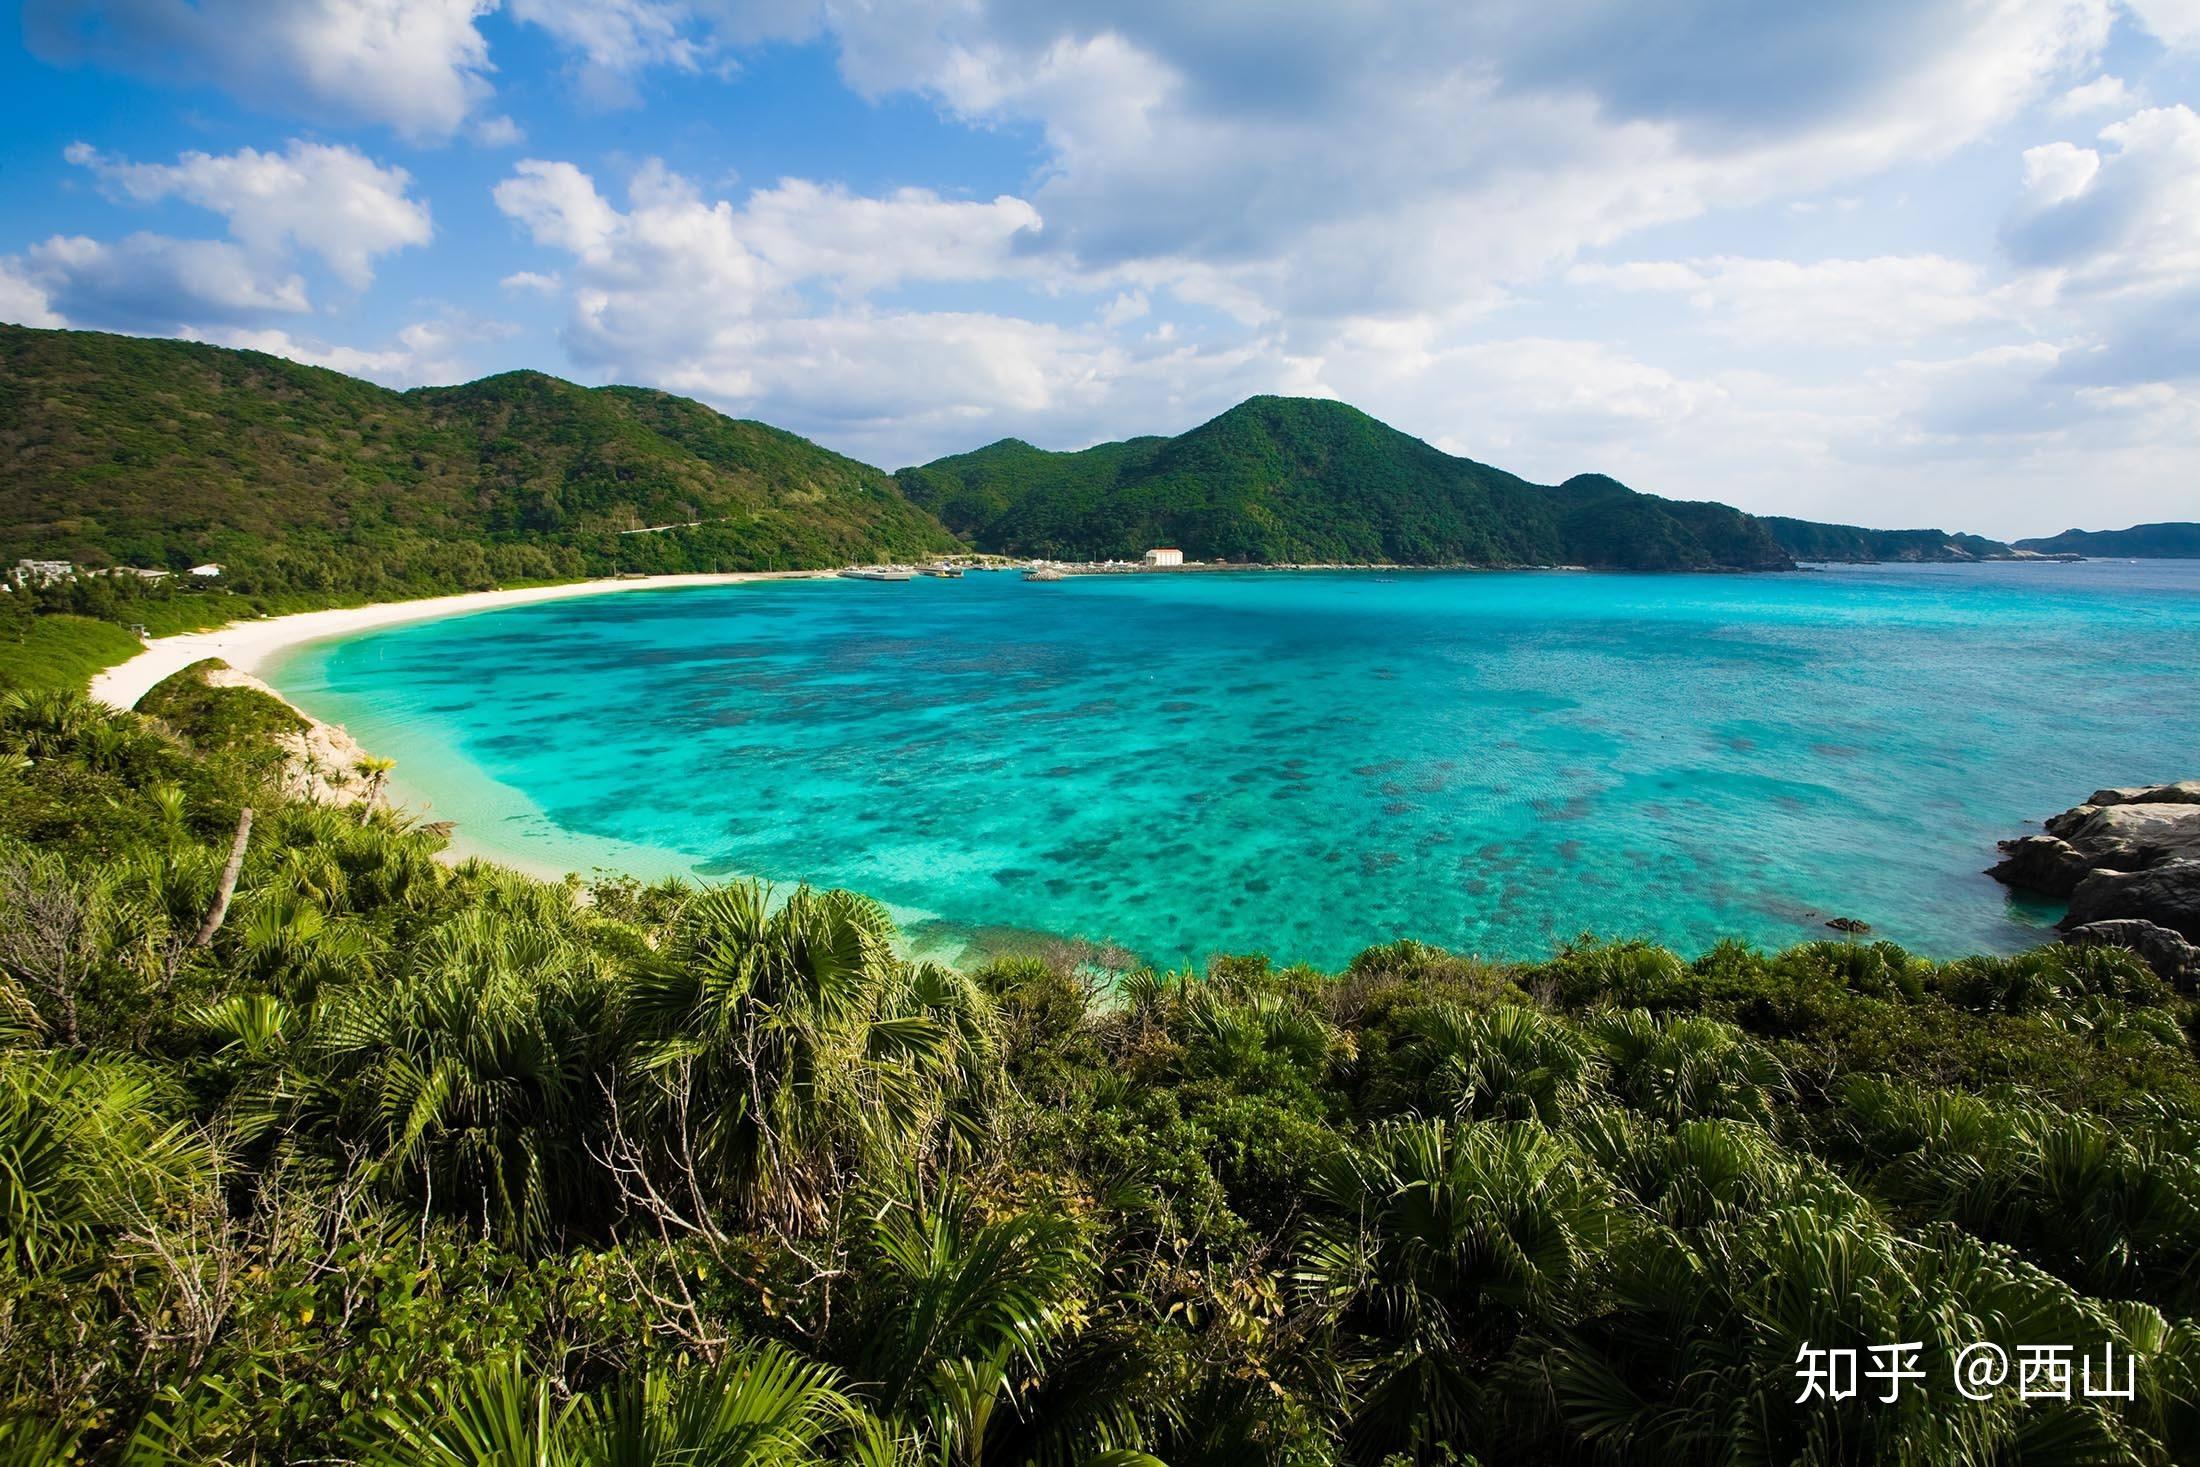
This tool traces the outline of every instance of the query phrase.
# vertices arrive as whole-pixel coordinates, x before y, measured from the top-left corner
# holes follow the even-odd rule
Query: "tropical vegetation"
[[[1577,940],[1540,963],[1498,964],[1405,941],[1370,949],[1334,975],[1219,953],[1196,971],[1158,972],[1109,947],[1069,943],[951,968],[904,958],[879,907],[847,892],[533,879],[467,860],[381,802],[332,809],[283,796],[282,705],[191,669],[125,715],[56,689],[0,695],[0,1463],[885,1464],[2176,1462],[2200,1461],[2200,1008],[2123,950],[2064,947],[1939,963],[1852,934],[1769,954],[1728,943],[1691,960],[1640,942]],[[2138,1363],[2131,1397],[1957,1393],[1949,1360],[1972,1342],[2126,1353]],[[1898,1393],[1801,1400],[1800,1352],[1915,1341],[1924,1376]]]

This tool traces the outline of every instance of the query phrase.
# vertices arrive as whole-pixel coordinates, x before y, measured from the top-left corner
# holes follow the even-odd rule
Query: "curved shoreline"
[[[196,662],[217,656],[242,673],[258,674],[276,654],[302,644],[410,622],[473,614],[550,600],[645,590],[724,585],[758,581],[828,578],[838,573],[830,570],[684,574],[631,578],[609,578],[542,586],[460,594],[299,613],[228,624],[220,628],[153,639],[135,656],[94,676],[88,688],[91,698],[119,710],[130,710],[155,685]]]

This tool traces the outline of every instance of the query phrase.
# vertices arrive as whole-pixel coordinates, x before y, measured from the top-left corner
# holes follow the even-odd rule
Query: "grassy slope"
[[[126,660],[141,648],[139,639],[117,624],[89,618],[63,615],[39,617],[29,623],[20,640],[0,635],[0,688],[48,689],[53,688],[82,689],[97,672]]]
[[[1157,544],[1175,544],[1195,559],[1514,564],[1580,563],[1650,569],[1773,565],[1785,558],[1754,519],[1722,506],[1675,503],[1636,493],[1597,475],[1547,489],[1491,467],[1449,455],[1343,404],[1325,400],[1258,397],[1175,439],[1136,439],[1067,454],[1048,453],[1014,439],[900,473],[904,494],[985,550],[1067,557],[1129,557]]]

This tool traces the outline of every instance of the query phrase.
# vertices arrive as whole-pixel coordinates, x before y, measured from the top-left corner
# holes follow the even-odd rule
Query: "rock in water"
[[[2175,932],[2150,922],[2133,919],[2114,919],[2081,925],[2068,931],[2065,940],[2074,946],[2101,945],[2127,948],[2146,961],[2159,976],[2189,993],[2200,981],[2200,949]]]
[[[2060,837],[2051,834],[2021,837],[1999,843],[2005,858],[1987,872],[2006,885],[2066,899],[2081,880],[2095,869],[2093,862]]]
[[[2061,925],[2065,931],[2137,924],[2189,944],[2200,943],[2200,779],[2168,784],[2098,789],[2089,800],[2045,821],[2045,833],[2000,842],[2003,858],[1988,873],[2007,885],[2069,900],[2069,912]],[[2182,966],[2188,959],[2164,947],[2160,938],[2148,937],[2168,960]],[[2161,971],[2153,954],[2142,953]]]

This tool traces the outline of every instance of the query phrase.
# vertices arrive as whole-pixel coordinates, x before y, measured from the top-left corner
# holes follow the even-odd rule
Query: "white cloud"
[[[688,5],[659,0],[509,0],[513,18],[541,27],[578,60],[577,74],[585,95],[603,105],[624,105],[637,100],[633,78],[646,67],[665,66],[684,71],[698,70],[711,48],[689,31],[692,14]]]
[[[1726,257],[1697,260],[1631,262],[1614,266],[1587,264],[1574,267],[1567,278],[1577,284],[1679,294],[1727,330],[1763,341],[1851,346],[1882,342],[1907,342],[2005,318],[2020,304],[2020,291],[1987,288],[1979,266],[1942,256],[1924,255],[1806,261]]]
[[[874,199],[796,179],[752,192],[740,208],[725,200],[706,201],[692,183],[651,162],[629,184],[629,208],[622,212],[600,195],[591,177],[569,163],[526,159],[493,193],[499,208],[527,228],[536,243],[564,250],[576,259],[576,318],[600,336],[644,343],[647,329],[662,328],[665,347],[693,337],[715,320],[743,319],[761,312],[796,313],[798,288],[815,282],[851,298],[917,281],[987,280],[1015,272],[1015,244],[1040,228],[1035,210],[1010,196],[987,202],[952,201],[912,188]]]
[[[792,179],[753,193],[740,211],[736,227],[743,242],[787,278],[825,278],[847,291],[870,293],[909,280],[977,280],[1013,272],[1013,252],[1020,237],[1041,232],[1040,215],[1027,201],[1005,195],[986,202],[949,201],[926,189],[906,188],[882,197],[856,196],[841,188]]]
[[[498,114],[480,118],[472,126],[470,132],[474,141],[485,148],[503,148],[520,146],[525,140],[525,130],[508,115]]]
[[[2184,105],[2147,109],[2100,130],[2101,150],[2059,142],[2026,151],[2023,195],[2002,230],[2003,243],[2020,264],[2061,270],[2073,287],[2106,293],[2186,285],[2200,278],[2200,115]]]
[[[2097,112],[2124,111],[2136,106],[2139,98],[2120,77],[2105,74],[2087,83],[2069,89],[2053,103],[2050,110],[2058,116],[2074,116]]]
[[[749,29],[830,27],[850,83],[871,94],[925,91],[973,122],[1030,121],[1044,133],[1050,161],[1032,201],[1049,226],[1036,250],[1159,288],[1173,269],[1257,300],[1243,320],[1276,314],[1299,325],[1374,313],[1467,315],[1490,307],[1585,249],[1721,207],[1808,195],[1892,165],[1943,156],[2013,117],[2097,54],[2112,21],[2108,0],[1865,0],[1856,7],[1768,7],[1738,23],[1729,6],[1700,0],[1648,8],[1601,0],[1555,7],[1515,0],[1489,5],[1109,7],[968,2],[904,7],[774,8]]]
[[[2185,50],[2200,48],[2200,0],[2123,0],[2124,6],[2145,30],[2172,49]]]
[[[526,225],[536,242],[584,255],[595,251],[608,240],[619,222],[616,211],[596,193],[592,178],[570,163],[560,161],[524,160],[517,164],[514,175],[495,186],[493,197],[502,212]]]
[[[468,374],[460,350],[468,334],[446,322],[420,322],[402,328],[391,345],[376,349],[365,349],[296,336],[282,330],[262,328],[187,328],[177,333],[183,337],[239,349],[257,351],[403,388],[458,380]]]
[[[303,281],[294,274],[271,276],[240,247],[224,241],[183,240],[141,232],[110,244],[82,236],[54,236],[1,263],[9,275],[43,294],[47,312],[70,325],[128,331],[170,331],[191,322],[250,319],[270,312],[303,313],[309,305]]]
[[[225,216],[234,238],[267,259],[281,258],[293,244],[318,255],[344,283],[358,290],[370,284],[377,256],[430,241],[432,229],[428,206],[409,197],[410,177],[403,168],[384,168],[350,147],[295,141],[281,154],[246,148],[224,157],[188,151],[173,164],[136,163],[106,157],[81,141],[67,149],[68,160],[95,172],[106,185],[128,199],[145,203],[177,198]]]
[[[28,327],[59,328],[69,323],[53,308],[49,296],[42,286],[20,273],[15,262],[0,258],[0,321]]]
[[[1150,313],[1150,303],[1146,294],[1141,291],[1130,291],[1118,294],[1100,311],[1099,320],[1103,327],[1113,330],[1131,322],[1144,318]]]
[[[475,22],[495,7],[495,0],[84,0],[26,0],[22,23],[32,52],[52,62],[93,62],[159,78],[217,87],[251,106],[333,121],[385,124],[409,138],[429,140],[451,136],[490,94],[488,45]]]
[[[562,276],[556,272],[518,271],[503,277],[500,283],[501,287],[510,290],[523,290],[552,295],[561,288],[563,283]]]

